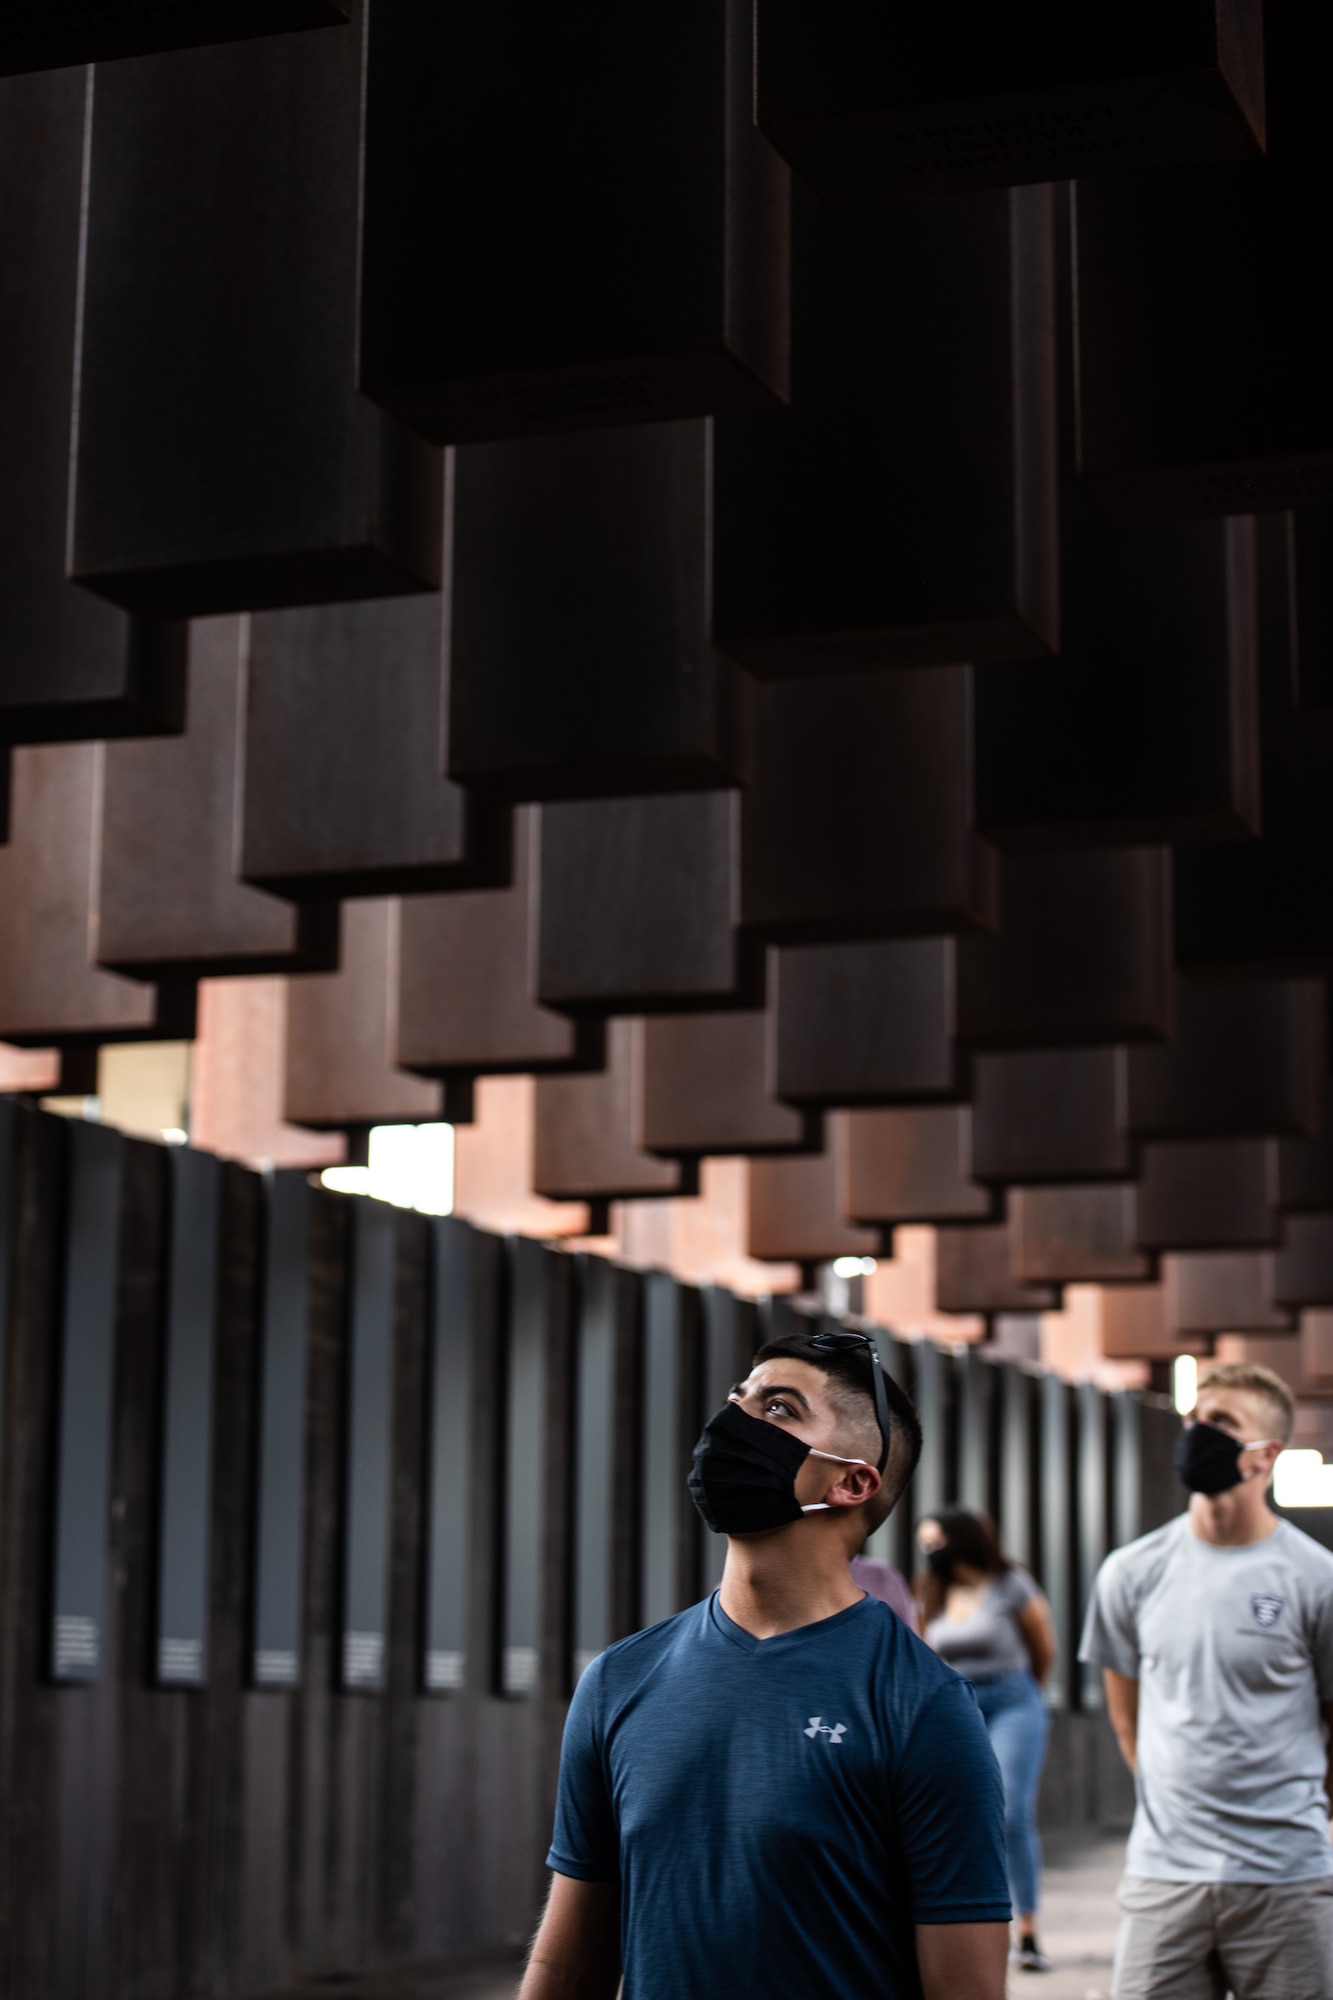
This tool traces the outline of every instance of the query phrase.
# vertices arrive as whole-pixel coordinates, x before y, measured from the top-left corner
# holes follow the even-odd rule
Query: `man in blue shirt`
[[[849,1563],[901,1493],[920,1453],[920,1424],[862,1335],[806,1333],[766,1347],[698,1442],[689,1483],[701,1514],[729,1543],[721,1590],[702,1604],[610,1648],[582,1676],[566,1725],[553,1844],[551,1892],[519,2000],[612,2000],[623,1972],[625,2000],[812,2000],[854,1995],[913,2000],[1003,2000],[1009,1914],[999,1774],[971,1690],[896,1617],[852,1582]]]

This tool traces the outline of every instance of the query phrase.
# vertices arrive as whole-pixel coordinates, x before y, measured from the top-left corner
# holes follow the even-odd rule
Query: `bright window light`
[[[1287,1449],[1279,1454],[1275,1465],[1274,1498],[1279,1506],[1292,1509],[1310,1507],[1333,1508],[1333,1463],[1325,1463],[1320,1452],[1314,1449]]]
[[[834,1260],[832,1268],[835,1275],[843,1280],[874,1273],[876,1267],[876,1260],[868,1257],[840,1257]]]
[[[454,1133],[452,1125],[437,1123],[417,1126],[380,1126],[372,1129],[369,1141],[369,1166],[327,1168],[320,1177],[323,1185],[339,1192],[364,1195],[426,1214],[447,1215],[453,1211]]]
[[[1197,1399],[1198,1377],[1198,1361],[1194,1355],[1181,1355],[1175,1358],[1173,1365],[1173,1391],[1175,1410],[1182,1415],[1187,1415],[1194,1409]]]

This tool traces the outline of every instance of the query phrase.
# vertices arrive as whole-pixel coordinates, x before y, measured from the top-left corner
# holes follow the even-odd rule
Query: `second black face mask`
[[[751,1416],[730,1402],[708,1421],[694,1451],[688,1486],[697,1510],[711,1531],[727,1535],[763,1532],[779,1528],[802,1518],[803,1510],[793,1490],[796,1476],[811,1450],[807,1444],[772,1424]]]
[[[927,1568],[938,1581],[946,1584],[952,1580],[953,1570],[953,1556],[946,1546],[930,1549],[925,1556]]]
[[[1213,1497],[1242,1483],[1239,1463],[1243,1443],[1224,1431],[1208,1424],[1197,1421],[1180,1432],[1174,1451],[1174,1464],[1177,1475],[1189,1490]]]

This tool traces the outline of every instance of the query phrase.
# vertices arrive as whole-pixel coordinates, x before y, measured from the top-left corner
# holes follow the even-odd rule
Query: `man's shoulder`
[[[1281,1517],[1275,1539],[1277,1552],[1297,1569],[1303,1578],[1320,1597],[1333,1593],[1333,1553],[1289,1518]]]
[[[1188,1528],[1188,1516],[1182,1513],[1155,1529],[1113,1550],[1103,1561],[1097,1579],[1099,1589],[1119,1589],[1148,1590],[1158,1581],[1170,1560],[1180,1550],[1183,1532]]]
[[[673,1615],[609,1645],[590,1663],[585,1675],[595,1675],[598,1682],[613,1686],[631,1684],[647,1673],[665,1656],[682,1647],[696,1642],[707,1633],[711,1601],[710,1596]]]

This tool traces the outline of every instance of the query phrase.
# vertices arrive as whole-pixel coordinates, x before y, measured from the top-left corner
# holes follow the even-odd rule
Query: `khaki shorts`
[[[1229,1992],[1238,2000],[1333,2000],[1333,1876],[1294,1884],[1263,1885],[1166,1881],[1127,1876],[1120,1886],[1119,1903],[1123,1915],[1117,1942],[1112,2000],[1224,2000]]]

